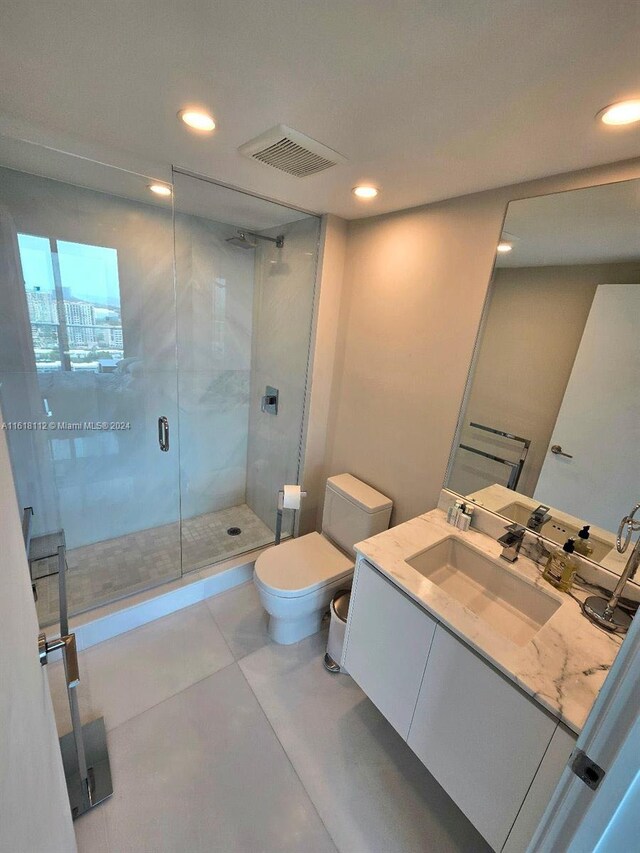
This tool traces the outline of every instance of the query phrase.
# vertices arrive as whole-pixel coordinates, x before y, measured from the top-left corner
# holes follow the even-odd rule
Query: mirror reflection
[[[640,406],[638,390],[640,371],[640,180],[635,180],[513,202],[509,205],[457,433],[446,487],[511,520],[531,528],[558,545],[575,537],[577,551],[619,574],[627,558],[615,549],[618,524],[640,499]]]

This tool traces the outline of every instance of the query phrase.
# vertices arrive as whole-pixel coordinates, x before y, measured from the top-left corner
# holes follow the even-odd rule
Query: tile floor
[[[140,531],[113,539],[69,550],[67,554],[68,574],[68,600],[70,613],[77,614],[180,577],[181,543],[183,571],[188,572],[254,549],[273,542],[274,534],[245,503],[234,507],[184,520],[182,524],[182,543],[179,523]],[[37,580],[37,609],[40,625],[45,627],[58,621],[58,581],[56,575]],[[38,574],[47,572],[46,560],[35,564]],[[227,533],[229,527],[240,527],[240,535],[232,536]],[[49,571],[56,570],[52,562]]]
[[[321,663],[327,636],[324,632],[287,648],[270,642],[266,630],[266,620],[251,582],[81,652],[81,713],[84,721],[103,715],[107,728],[115,795],[75,823],[79,853],[249,853],[285,851],[360,853],[415,853],[419,851],[484,853],[490,849],[349,676],[328,674]],[[60,662],[47,668],[60,732],[70,730]]]

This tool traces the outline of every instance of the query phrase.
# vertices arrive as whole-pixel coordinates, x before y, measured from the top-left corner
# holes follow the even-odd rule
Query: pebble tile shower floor
[[[179,575],[180,555],[180,525],[176,523],[145,530],[97,543],[69,550],[67,554],[68,573],[67,578],[68,605],[71,613],[77,614],[174,579]],[[184,520],[182,527],[183,572],[191,571],[251,550],[273,542],[274,534],[245,503],[234,507]],[[58,584],[57,575],[37,580],[37,611],[40,624],[45,627],[58,621]],[[241,534],[229,535],[227,531],[232,527],[240,527]],[[38,573],[44,574],[47,569],[42,560],[38,565]]]

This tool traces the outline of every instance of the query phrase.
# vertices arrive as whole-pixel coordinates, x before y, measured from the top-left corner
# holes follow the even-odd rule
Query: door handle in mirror
[[[160,450],[166,453],[169,449],[169,424],[167,416],[162,416],[158,418],[158,438]]]
[[[572,455],[564,452],[563,451],[561,446],[557,444],[553,444],[550,449],[553,454],[561,456],[572,459],[573,457]]]

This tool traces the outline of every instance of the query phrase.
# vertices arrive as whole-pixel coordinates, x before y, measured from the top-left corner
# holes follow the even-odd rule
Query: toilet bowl
[[[269,615],[269,633],[274,641],[283,644],[292,644],[320,630],[323,617],[335,592],[350,582],[354,567],[354,544],[388,528],[392,505],[388,498],[348,473],[327,479],[321,534],[316,532],[285,542],[264,552],[255,562],[254,582],[263,606]]]

